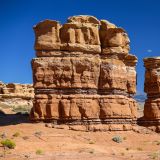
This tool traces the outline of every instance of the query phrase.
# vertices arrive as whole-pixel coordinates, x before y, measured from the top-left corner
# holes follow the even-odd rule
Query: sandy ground
[[[64,129],[58,129],[45,127],[45,123],[36,123],[32,124],[27,121],[28,116],[14,115],[9,115],[4,117],[0,117],[0,135],[5,134],[6,138],[11,139],[15,141],[16,145],[15,149],[8,149],[4,151],[4,149],[1,144],[0,151],[0,159],[3,160],[59,160],[122,160],[146,160],[155,159],[160,160],[160,134],[152,132],[146,132],[139,133],[131,131],[121,132],[89,132],[75,131]],[[116,135],[120,135],[123,139],[122,143],[117,143],[111,140]],[[13,137],[13,134],[17,132],[20,134],[18,137]],[[35,153],[39,151],[37,150],[41,150],[40,153]],[[1,136],[0,140],[2,140]]]

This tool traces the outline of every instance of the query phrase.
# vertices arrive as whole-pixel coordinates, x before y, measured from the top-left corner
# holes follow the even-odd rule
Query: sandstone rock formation
[[[119,28],[104,19],[100,21],[96,18],[92,16],[74,16],[68,18],[67,23],[61,25],[59,22],[51,20],[46,20],[37,24],[34,28],[36,40],[35,41],[35,48],[37,57],[32,60],[33,77],[35,92],[34,106],[31,111],[30,116],[31,120],[35,121],[39,120],[48,121],[54,121],[59,124],[66,124],[73,128],[78,126],[83,127],[87,130],[131,130],[137,118],[137,105],[132,95],[136,93],[136,73],[135,69],[137,58],[133,55],[129,54],[129,39],[127,33],[121,28]]]
[[[5,87],[5,85],[1,80],[0,82],[0,94],[4,93],[3,92],[3,88]]]
[[[34,97],[34,90],[33,85],[29,84],[22,84],[10,83],[6,84],[2,82],[0,82],[0,102],[1,104],[5,104],[9,106],[15,107],[18,106],[25,106],[23,105],[29,106],[33,106],[32,102]]]
[[[6,94],[10,95],[8,94],[13,95],[13,93],[16,97],[16,95],[27,97],[33,97],[34,95],[34,90],[32,85],[30,84],[21,84],[13,83],[9,83],[7,84],[3,84],[2,90],[2,94]]]
[[[160,57],[154,57],[152,58],[145,58],[144,61],[144,65],[146,69],[145,74],[145,79],[144,90],[147,94],[147,100],[145,101],[144,110],[144,116],[142,119],[141,123],[143,123],[143,125],[147,126],[152,129],[158,131],[156,132],[160,132]]]

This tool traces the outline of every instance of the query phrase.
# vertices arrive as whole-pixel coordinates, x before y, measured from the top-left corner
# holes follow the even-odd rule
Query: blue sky
[[[117,25],[122,27],[128,32],[131,42],[131,53],[136,55],[138,58],[137,70],[138,76],[138,84],[137,88],[138,92],[143,92],[144,75],[143,58],[151,56],[160,56],[160,0],[116,0],[112,1],[102,0],[0,0],[0,69],[0,80],[6,83],[10,82],[23,83],[32,83],[32,74],[30,62],[33,57],[35,57],[35,53],[33,48],[34,42],[34,33],[32,27],[40,21],[46,19],[51,19],[58,20],[63,24],[69,16],[83,14],[91,15],[95,16],[100,19],[106,19]]]

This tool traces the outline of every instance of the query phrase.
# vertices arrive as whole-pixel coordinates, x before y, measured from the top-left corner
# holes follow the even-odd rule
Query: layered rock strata
[[[160,132],[160,57],[154,57],[152,58],[145,58],[144,61],[144,65],[146,69],[145,74],[145,78],[144,91],[146,92],[147,96],[144,107],[144,116],[141,120],[140,123],[158,132]]]
[[[59,124],[66,124],[73,127],[84,126],[86,130],[131,130],[137,118],[137,105],[132,96],[136,91],[136,75],[135,66],[138,59],[133,55],[129,54],[129,39],[126,32],[121,28],[119,28],[104,19],[100,21],[96,18],[92,16],[74,16],[68,18],[67,23],[61,25],[58,21],[46,20],[38,23],[34,28],[36,38],[35,43],[35,48],[37,57],[32,60],[33,77],[35,92],[34,106],[31,111],[30,116],[31,120],[36,121],[40,120],[47,121],[53,121]]]
[[[2,82],[0,82],[0,103],[4,103],[5,104],[13,107],[14,106],[25,106],[23,105],[29,106],[33,106],[32,102],[34,97],[34,90],[33,85],[29,84],[24,84],[10,83],[6,84]]]

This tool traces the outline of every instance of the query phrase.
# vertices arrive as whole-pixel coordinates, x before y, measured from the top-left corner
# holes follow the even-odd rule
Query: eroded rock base
[[[149,129],[158,133],[160,133],[160,120],[145,120],[144,117],[140,119],[137,121],[137,123],[138,125],[146,127]]]
[[[68,125],[73,129],[79,128],[83,128],[83,130],[91,130],[96,131],[100,130],[104,131],[111,130],[131,130],[133,124],[135,124],[136,117],[137,111],[137,103],[131,98],[121,95],[86,95],[82,94],[74,95],[65,95],[45,94],[40,94],[36,96],[34,103],[34,108],[32,108],[30,116],[31,120],[38,121],[53,122],[56,124],[64,124]]]
[[[84,132],[90,131],[94,132],[99,131],[128,131],[132,130],[136,124],[131,123],[125,124],[122,124],[125,122],[126,123],[125,120],[123,120],[115,121],[115,125],[113,122],[113,124],[109,124],[101,123],[101,121],[99,120],[97,120],[97,122],[100,121],[98,122],[100,123],[94,124],[93,124],[88,121],[84,122],[82,121],[78,124],[71,124],[73,123],[67,124],[55,124],[55,122],[53,123],[46,123],[46,125],[44,126],[51,128],[61,129],[65,129],[77,131],[86,131]],[[114,120],[113,121],[114,123]]]

